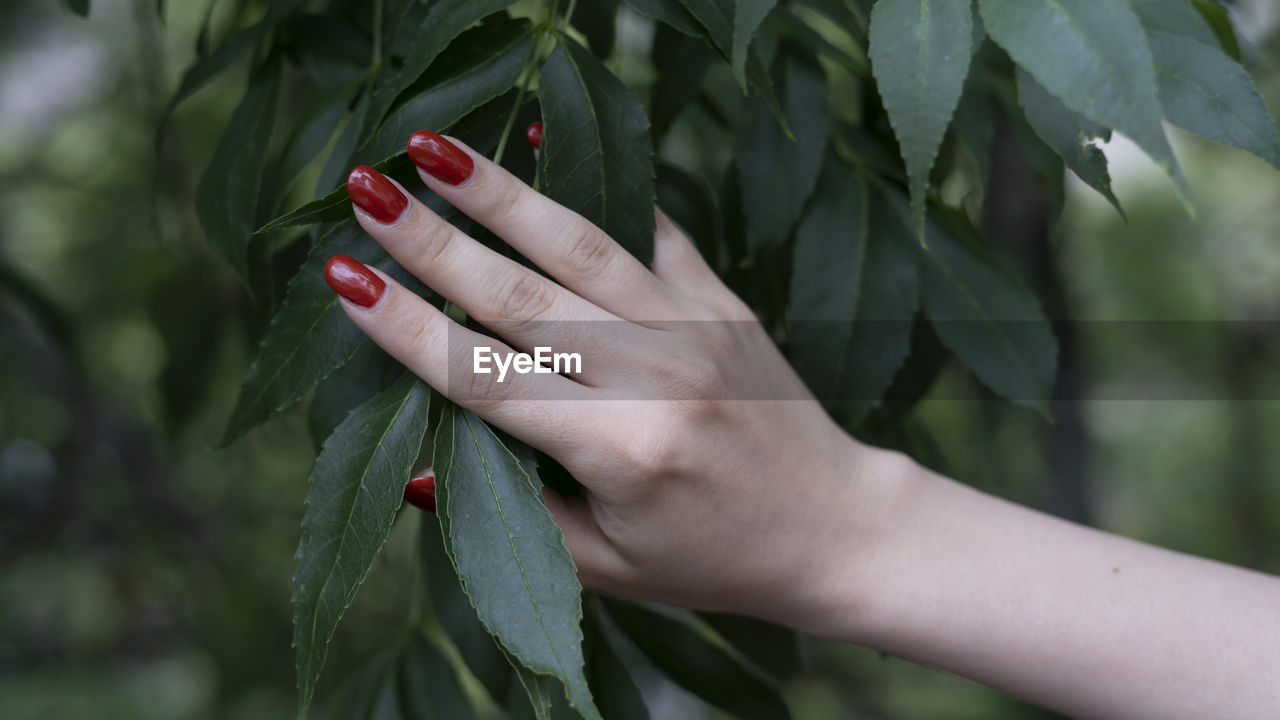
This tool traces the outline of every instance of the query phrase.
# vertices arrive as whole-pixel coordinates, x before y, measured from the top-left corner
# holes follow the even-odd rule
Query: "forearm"
[[[1067,522],[983,494],[932,473],[898,455],[875,451],[871,482],[881,489],[879,517],[888,519],[865,547],[846,550],[845,606],[833,601],[829,625],[817,631],[938,667],[1077,717],[1095,718],[1280,718],[1280,579],[1164,550]]]

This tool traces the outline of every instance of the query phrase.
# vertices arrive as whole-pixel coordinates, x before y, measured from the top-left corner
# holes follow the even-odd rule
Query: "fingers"
[[[471,371],[476,347],[490,347],[495,354],[511,352],[504,344],[458,325],[433,306],[386,275],[345,256],[335,256],[326,267],[326,281],[343,298],[342,305],[350,319],[378,345],[445,396],[476,413],[524,441],[553,454],[574,450],[574,438],[581,437],[581,424],[599,422],[593,415],[597,403],[561,402],[557,400],[583,401],[595,398],[595,391],[554,373],[509,373],[500,381],[496,372],[484,374]]]
[[[450,203],[494,232],[570,290],[617,316],[627,318],[664,317],[670,305],[669,290],[635,258],[588,220],[537,192],[502,168],[455,140],[422,129],[409,140],[409,153],[426,184]]]

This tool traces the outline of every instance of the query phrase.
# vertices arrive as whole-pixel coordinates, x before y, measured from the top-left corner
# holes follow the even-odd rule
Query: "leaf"
[[[359,92],[359,80],[340,87],[327,95],[307,114],[308,118],[299,125],[287,143],[279,164],[278,180],[282,187],[281,196],[288,194],[306,168],[310,167],[330,144],[348,113],[348,108]]]
[[[987,386],[1004,398],[1048,415],[1048,401],[1056,375],[1057,342],[1035,296],[999,267],[978,254],[930,219],[926,226],[927,237],[924,246],[906,239],[905,233],[897,233],[897,242],[916,246],[919,268],[922,306],[941,341]],[[904,199],[894,194],[887,198],[902,220],[901,230],[905,230],[908,214]]]
[[[712,269],[718,272],[724,271],[728,265],[728,255],[724,235],[723,220],[714,189],[704,177],[692,175],[673,165],[659,164],[656,169],[658,204],[696,245],[700,253]]]
[[[960,100],[968,73],[973,37],[973,17],[969,0],[878,0],[871,13],[869,53],[879,92],[898,141],[909,179],[913,225],[922,238],[929,178],[948,126]]]
[[[1275,123],[1246,70],[1220,50],[1184,37],[1152,31],[1148,36],[1158,74],[1161,100],[1165,118],[1174,124],[1204,137],[1248,151],[1280,170],[1280,136]]]
[[[598,58],[605,59],[611,54],[615,44],[617,14],[620,0],[592,0],[591,2],[583,3],[576,6],[572,24],[587,39],[589,47]]]
[[[324,441],[342,421],[352,409],[380,392],[386,385],[384,376],[390,373],[398,375],[402,366],[373,343],[365,341],[351,358],[316,385],[307,413],[308,428],[317,454],[322,447]]]
[[[1221,47],[1218,38],[1210,27],[1205,16],[1194,7],[1189,0],[1129,0],[1142,25],[1148,32],[1157,31],[1183,35],[1215,47]]]
[[[64,3],[70,11],[83,17],[87,17],[90,9],[90,4],[89,0],[64,0]]]
[[[659,25],[655,33],[652,56],[657,76],[651,90],[650,114],[654,141],[656,145],[678,116],[697,96],[711,63],[715,56],[703,39],[685,36],[665,25]]]
[[[820,170],[827,136],[826,86],[820,70],[805,60],[789,57],[782,61],[786,114],[796,138],[788,141],[780,128],[768,117],[759,99],[750,102],[745,129],[739,134],[737,146],[737,171],[742,194],[748,248],[757,255],[781,246],[801,213],[805,202],[813,190]]]
[[[1190,2],[1203,16],[1218,40],[1221,48],[1232,58],[1238,62],[1242,61],[1242,51],[1233,24],[1226,8],[1215,0],[1190,0]]]
[[[734,17],[735,13],[733,0],[679,0],[705,30],[705,35],[719,51],[724,58],[731,61],[733,54]],[[745,89],[746,85],[743,78],[739,75],[739,82]]]
[[[672,611],[670,615],[657,612],[639,604],[613,599],[603,599],[603,605],[616,625],[653,663],[676,683],[715,706],[743,720],[778,720],[791,717],[788,709],[776,690],[744,666],[729,652],[714,641],[714,635],[690,613]]]
[[[642,696],[625,664],[607,640],[604,630],[596,619],[597,613],[584,618],[583,627],[588,679],[598,703],[602,716],[608,720],[649,720],[650,715]]]
[[[470,412],[449,404],[444,408],[435,437],[434,468],[437,475],[437,507],[457,573],[483,624],[522,666],[535,673],[553,676],[563,682],[569,702],[587,720],[601,720],[584,675],[581,629],[581,587],[560,530],[547,509],[539,492],[518,460],[483,421]]]
[[[679,0],[626,0],[627,4],[640,15],[649,18],[691,37],[700,37],[704,34],[698,22],[685,8]]]
[[[790,320],[790,355],[794,366],[816,397],[846,426],[852,425],[879,402],[908,353],[917,297],[918,280],[911,255],[890,242],[875,209],[867,182],[839,163],[829,162],[809,210],[797,230],[792,265]]]
[[[1095,139],[1110,140],[1110,131],[1072,111],[1051,95],[1022,68],[1017,68],[1016,75],[1018,98],[1027,120],[1036,133],[1063,161],[1079,178],[1106,198],[1124,218],[1124,211],[1112,190],[1106,157],[1102,149],[1090,142]]]
[[[219,254],[244,278],[248,275],[247,252],[252,236],[261,185],[274,123],[276,103],[280,92],[280,65],[274,62],[252,81],[221,135],[212,160],[202,177],[196,192],[196,209],[207,240],[213,250]]]
[[[1163,131],[1154,65],[1137,18],[1125,0],[978,0],[987,34],[1036,79],[1049,93],[1086,118],[1127,135],[1167,172],[1185,208],[1194,212],[1187,183]]]
[[[763,20],[777,4],[779,0],[738,0],[734,4],[732,37],[730,53],[731,66],[741,85],[746,85],[745,68],[752,39]]]
[[[486,16],[505,9],[511,4],[510,0],[441,0],[433,3],[419,30],[412,48],[399,70],[374,91],[364,124],[366,129],[365,140],[369,137],[402,92],[414,84],[431,65],[438,55],[462,32]]]
[[[429,391],[417,377],[406,373],[402,379],[352,412],[324,444],[311,475],[294,578],[294,645],[297,655],[300,719],[305,718],[327,653],[328,644],[344,611],[351,603],[387,537],[402,499],[404,485],[417,457],[427,421]]]
[[[790,628],[749,617],[732,614],[701,612],[697,615],[712,628],[732,647],[758,668],[768,673],[777,680],[785,681],[802,672],[798,634]]]
[[[399,684],[400,704],[406,718],[414,720],[467,720],[475,718],[476,714],[451,665],[431,641],[419,631],[413,629],[409,635],[401,657],[398,676]]]
[[[545,129],[537,168],[545,195],[586,217],[646,265],[652,261],[655,229],[653,150],[649,133],[649,123],[639,102],[622,83],[580,44],[563,37],[544,66],[538,87]]]

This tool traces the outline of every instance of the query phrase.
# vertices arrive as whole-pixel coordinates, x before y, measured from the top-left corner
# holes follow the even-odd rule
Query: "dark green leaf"
[[[795,140],[789,140],[769,116],[758,95],[750,101],[747,124],[738,137],[737,154],[738,179],[742,194],[748,246],[755,255],[780,247],[801,213],[806,200],[812,192],[820,170],[827,137],[826,86],[821,71],[813,65],[798,58],[787,57],[783,62],[784,95],[788,120],[795,133]]]
[[[1062,158],[1064,162],[1079,178],[1106,198],[1123,217],[1124,212],[1112,190],[1106,156],[1101,148],[1091,142],[1096,139],[1109,140],[1111,135],[1109,130],[1072,111],[1051,95],[1025,70],[1018,68],[1016,80],[1019,100],[1028,122],[1040,138]]]
[[[676,683],[715,706],[743,720],[779,720],[791,717],[788,709],[776,690],[738,661],[733,654],[717,643],[714,634],[690,612],[660,613],[638,604],[608,598],[604,603],[608,614],[620,629],[653,663]]]
[[[1152,31],[1148,37],[1159,77],[1160,95],[1165,118],[1174,124],[1210,139],[1248,151],[1280,169],[1280,137],[1275,122],[1245,69],[1220,50],[1184,37]]]
[[[922,237],[930,172],[963,91],[968,72],[972,41],[972,12],[969,0],[879,0],[872,10],[869,53],[879,92],[900,146],[910,183],[913,225]]]
[[[583,34],[594,54],[601,59],[608,58],[614,47],[617,14],[620,0],[593,0],[577,5],[572,21],[573,26]]]
[[[708,264],[717,271],[726,270],[729,260],[724,235],[723,220],[714,189],[704,177],[692,175],[674,166],[663,164],[657,167],[657,193],[659,205],[669,216],[693,241]]]
[[[703,35],[703,31],[698,22],[684,7],[679,0],[626,0],[627,4],[638,13],[691,37],[699,37]]]
[[[649,123],[639,102],[621,82],[581,45],[564,37],[543,68],[539,89],[545,132],[538,163],[543,193],[593,222],[647,266],[653,257],[654,217],[653,151],[649,131]]]
[[[375,395],[385,387],[388,374],[393,373],[398,376],[401,366],[372,342],[361,342],[360,347],[350,359],[317,384],[307,413],[308,427],[317,454],[325,441],[351,410]]]
[[[1132,139],[1169,174],[1182,201],[1189,210],[1193,207],[1186,181],[1163,131],[1155,69],[1137,17],[1125,0],[979,0],[982,17],[989,36],[1036,79],[1049,93],[1086,118],[1120,132]]]
[[[89,0],[64,0],[64,3],[70,11],[83,17],[87,17],[90,9],[90,4]]]
[[[278,181],[282,187],[281,196],[287,195],[306,168],[310,167],[330,144],[348,113],[348,109],[359,89],[359,80],[350,83],[327,95],[306,115],[308,119],[301,123],[287,143],[279,165]]]
[[[841,421],[851,425],[877,404],[908,354],[918,281],[912,258],[888,238],[866,181],[839,163],[829,162],[809,210],[797,231],[792,265],[790,350],[792,362],[815,396]]]
[[[680,0],[687,10],[703,27],[706,35],[726,60],[731,60],[733,52],[734,14],[734,4],[732,0]],[[745,88],[745,84],[740,76],[739,81]]]
[[[993,105],[984,71],[976,67],[970,73],[966,86],[952,122],[952,132],[973,163],[978,176],[980,194],[984,198],[991,180],[992,148],[995,120],[993,112]]]
[[[458,575],[482,622],[510,655],[531,672],[553,676],[563,682],[570,703],[586,720],[601,720],[585,678],[579,624],[582,616],[580,583],[560,530],[547,510],[540,493],[519,461],[484,422],[470,412],[449,404],[443,411],[435,438],[434,467],[437,474],[437,507]]]
[[[208,242],[243,278],[248,274],[247,251],[252,238],[263,172],[267,163],[267,155],[274,123],[276,105],[280,90],[280,64],[273,63],[264,72],[254,79],[225,127],[208,168],[203,175],[196,193],[196,209]]]
[[[344,184],[319,198],[307,203],[271,221],[257,230],[255,234],[267,234],[292,227],[346,220],[353,218],[350,199]],[[385,174],[394,176],[413,167],[406,154],[400,153],[381,162],[373,164],[374,168]]]
[[[365,138],[369,137],[403,91],[413,85],[431,65],[438,55],[462,32],[486,16],[504,9],[511,4],[511,0],[440,0],[432,5],[417,34],[416,40],[410,53],[397,73],[389,77],[373,94],[364,124],[366,131]]]
[[[651,107],[652,135],[657,143],[684,109],[697,95],[710,64],[715,56],[703,39],[684,35],[665,25],[659,25],[655,33],[652,55],[657,77],[651,92]]]
[[[730,53],[731,66],[741,85],[746,85],[745,68],[751,42],[762,21],[777,4],[779,0],[738,0],[734,4],[732,37]]]
[[[427,421],[429,390],[419,379],[406,372],[402,379],[352,412],[325,443],[311,474],[294,579],[294,645],[297,655],[300,718],[305,718],[327,653],[328,644],[343,613],[351,603],[387,537],[402,499],[404,485],[417,457]]]
[[[597,619],[598,613],[584,618],[583,627],[588,679],[604,720],[649,720],[649,711],[625,664],[610,645]]]
[[[749,617],[739,615],[702,612],[698,616],[723,637],[725,641],[753,664],[779,681],[785,681],[797,675],[801,670],[801,662],[798,636],[794,630],[783,626]]]
[[[476,716],[470,702],[462,688],[452,666],[431,641],[420,632],[415,630],[410,632],[400,660],[399,683],[400,704],[405,718],[412,720],[467,720]]]
[[[1204,15],[1195,8],[1189,0],[1130,0],[1134,10],[1145,30],[1164,32],[1186,36],[1215,47],[1220,47],[1218,38],[1210,27]]]
[[[1242,52],[1234,27],[1227,9],[1216,0],[1189,0],[1192,5],[1201,13],[1209,25],[1223,50],[1232,58],[1238,62],[1242,62]]]

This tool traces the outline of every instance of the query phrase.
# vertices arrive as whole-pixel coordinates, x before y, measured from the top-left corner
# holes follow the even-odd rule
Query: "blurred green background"
[[[302,413],[293,411],[226,450],[213,450],[273,298],[249,299],[229,270],[206,250],[192,210],[192,190],[243,83],[243,73],[231,72],[181,106],[158,153],[155,126],[168,96],[193,56],[207,2],[170,0],[159,24],[153,0],[97,0],[87,21],[52,0],[7,0],[0,25],[0,718],[273,718],[290,716],[294,702],[289,593],[306,477],[315,450]],[[960,479],[1012,499],[1149,542],[1280,573],[1280,442],[1280,353],[1280,173],[1250,156],[1172,131],[1200,209],[1195,223],[1186,216],[1160,172],[1120,138],[1108,145],[1116,191],[1129,214],[1127,224],[1092,191],[1069,182],[1067,207],[1050,238],[1027,236],[1017,212],[986,218],[1008,260],[1038,285],[1063,339],[1063,374],[1055,424],[989,399],[961,370],[946,372],[914,418],[937,452],[931,459]],[[1032,718],[1050,716],[973,684],[863,649],[806,641],[809,677],[788,689],[798,718]],[[419,517],[406,513],[335,641],[322,687],[330,690],[398,630],[412,598],[412,534]],[[1267,0],[1236,4],[1237,26],[1253,46],[1250,69],[1273,110],[1280,105],[1280,7]],[[699,718],[709,712],[686,694],[646,673],[642,678],[654,718]],[[643,23],[631,16],[622,43],[644,41]],[[1013,164],[1003,186],[1025,193]]]

